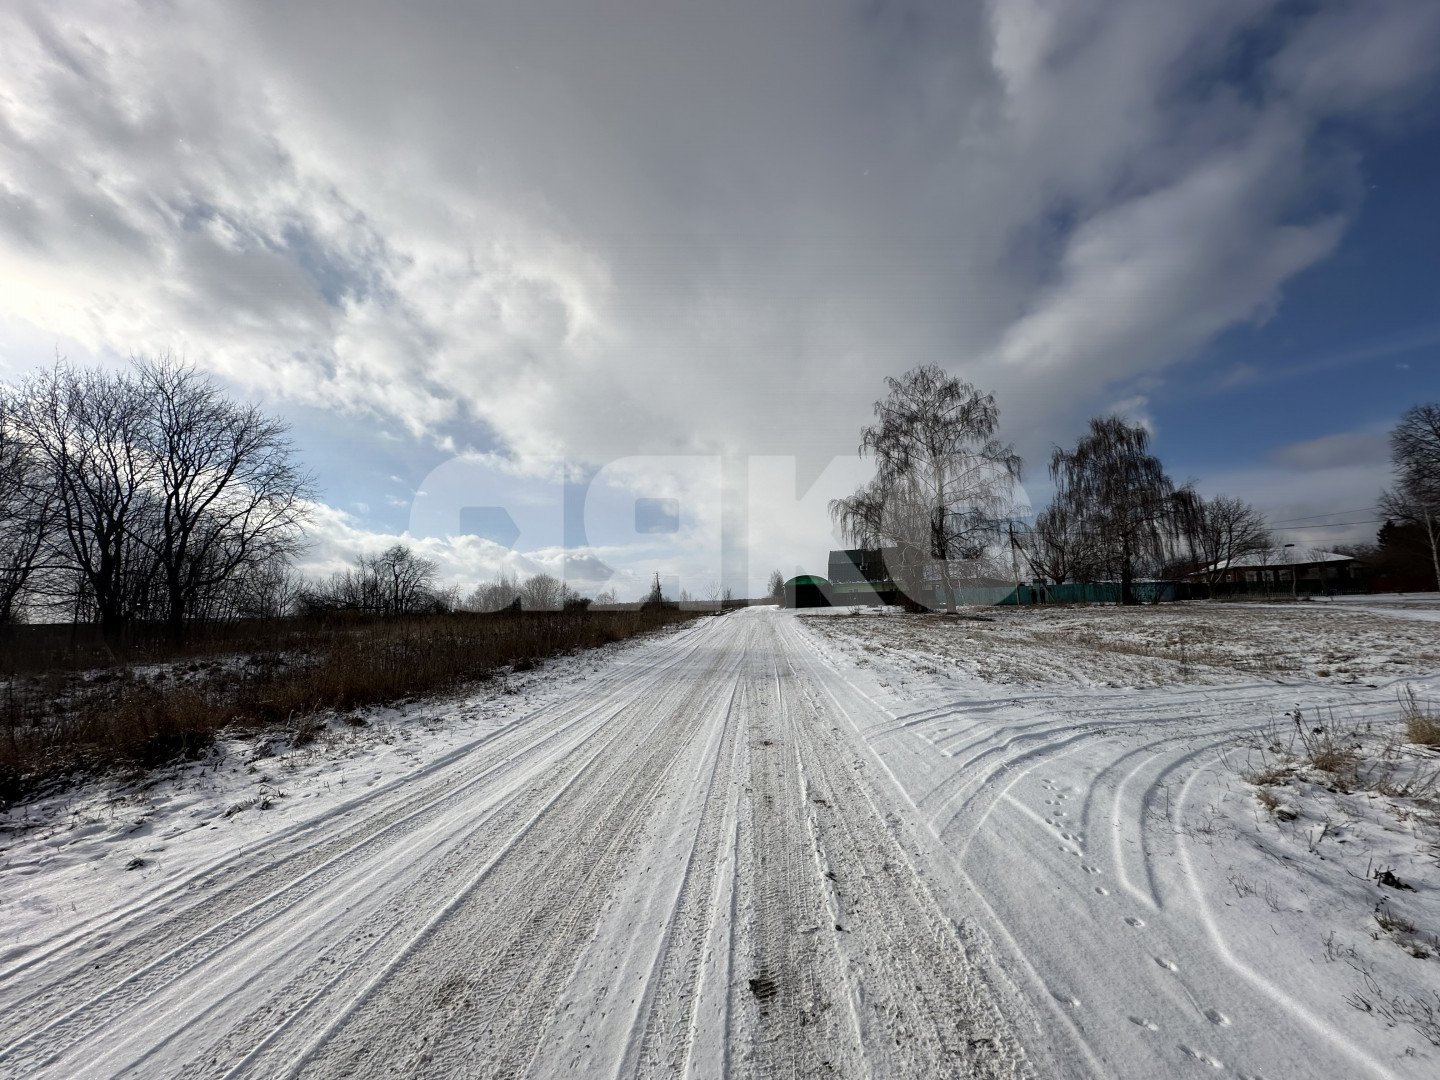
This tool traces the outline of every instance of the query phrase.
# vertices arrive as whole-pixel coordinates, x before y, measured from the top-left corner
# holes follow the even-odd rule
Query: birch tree
[[[1013,490],[1021,475],[1021,461],[1011,446],[996,439],[999,413],[994,397],[932,365],[919,367],[898,378],[887,378],[888,395],[874,406],[875,422],[861,430],[859,452],[876,460],[876,477],[851,496],[830,502],[831,518],[847,542],[857,547],[892,548],[892,575],[912,595],[931,576],[938,578],[947,612],[955,610],[954,560],[977,559],[1004,535],[1013,510]]]
[[[1396,474],[1396,484],[1382,495],[1379,506],[1386,516],[1421,528],[1425,536],[1438,589],[1440,586],[1440,403],[1415,405],[1406,412],[1391,434],[1391,456]]]

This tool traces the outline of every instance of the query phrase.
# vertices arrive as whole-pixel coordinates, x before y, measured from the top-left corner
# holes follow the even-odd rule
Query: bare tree
[[[1077,517],[1066,505],[1055,503],[1037,515],[1033,526],[1028,529],[1017,529],[1014,534],[1016,545],[1034,575],[1045,583],[1058,585],[1093,577],[1098,563],[1098,555],[1093,538],[1083,530]]]
[[[299,605],[304,589],[300,579],[286,560],[278,558],[268,562],[251,564],[236,572],[218,592],[225,611],[235,617],[249,619],[279,619],[293,614]]]
[[[11,422],[12,403],[9,392],[0,386],[0,627],[18,620],[25,595],[37,571],[42,567],[48,542],[52,539],[55,495],[53,475],[43,468],[37,454]]]
[[[563,606],[565,599],[565,588],[562,582],[553,575],[542,573],[528,578],[521,587],[522,602],[525,610],[533,611],[548,610],[558,610]]]
[[[165,361],[135,361],[131,372],[80,371],[62,362],[10,392],[4,429],[25,447],[48,508],[44,587],[53,603],[65,603],[74,618],[93,617],[111,642],[136,620],[162,620],[175,640],[184,636],[187,620],[234,611],[227,584],[241,570],[287,558],[298,544],[310,482],[293,463],[284,427],[252,407],[235,405],[192,368]]]
[[[149,467],[159,505],[156,526],[138,537],[154,557],[163,587],[165,618],[170,637],[178,641],[184,637],[186,621],[205,595],[246,566],[258,565],[292,554],[298,545],[312,483],[294,462],[286,425],[265,416],[255,406],[234,404],[193,367],[163,359],[137,362],[138,389],[148,400],[141,445],[152,460]]]
[[[435,606],[435,586],[438,570],[436,562],[417,555],[408,546],[396,544],[377,555],[360,561],[361,569],[373,583],[372,589],[376,599],[374,609],[385,615],[415,614]]]
[[[1178,515],[1178,527],[1186,547],[1193,572],[1199,574],[1207,584],[1207,592],[1213,597],[1215,584],[1234,563],[1245,556],[1268,551],[1272,546],[1272,537],[1262,515],[1251,505],[1239,499],[1221,496],[1206,500],[1185,488],[1174,501]]]
[[[313,610],[350,610],[387,616],[408,615],[436,610],[440,600],[435,588],[438,567],[433,561],[419,556],[404,545],[396,544],[378,554],[358,557],[353,568],[337,572],[328,581],[310,588],[303,596],[300,606]]]
[[[494,580],[477,585],[466,601],[465,606],[472,610],[486,612],[499,611],[510,607],[521,592],[520,582],[512,572],[501,570]]]
[[[1430,403],[1415,406],[1408,410],[1391,433],[1391,459],[1396,472],[1396,484],[1381,495],[1380,508],[1384,514],[1402,524],[1415,525],[1424,532],[1437,585],[1440,589],[1440,404]]]
[[[13,426],[55,482],[57,530],[74,574],[64,576],[77,585],[76,608],[87,602],[107,640],[114,642],[132,619],[148,591],[153,561],[136,538],[151,524],[156,476],[154,459],[144,451],[146,416],[144,395],[135,379],[125,374],[108,375],[80,371],[62,363],[24,383],[14,397]]]
[[[1013,489],[1021,474],[1021,461],[1010,446],[995,439],[999,413],[994,397],[932,365],[919,367],[898,378],[887,378],[888,396],[875,404],[876,423],[862,429],[859,450],[876,458],[877,477],[850,497],[831,501],[830,515],[846,541],[860,547],[892,547],[900,565],[897,580],[914,588],[920,573],[935,571],[942,585],[947,611],[956,608],[952,561],[977,559],[1004,536],[1013,513]]]
[[[1062,506],[1093,545],[1099,561],[1097,569],[1120,583],[1122,604],[1136,604],[1134,585],[1137,576],[1157,566],[1166,557],[1170,539],[1175,535],[1174,486],[1157,458],[1149,453],[1149,435],[1142,426],[1128,424],[1118,416],[1094,418],[1073,451],[1054,450],[1049,472],[1056,485],[1054,505]]]

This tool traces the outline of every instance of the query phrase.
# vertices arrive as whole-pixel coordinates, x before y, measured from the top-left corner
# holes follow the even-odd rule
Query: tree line
[[[250,405],[233,402],[192,366],[162,358],[135,360],[121,371],[80,370],[63,362],[13,385],[0,385],[0,624],[14,621],[25,607],[43,610],[64,621],[96,623],[108,640],[116,640],[137,622],[160,624],[178,641],[192,620],[228,618],[265,608],[284,579],[286,563],[299,547],[313,481],[296,463],[286,426]]]
[[[159,625],[178,642],[194,622],[348,610],[384,616],[454,610],[575,610],[591,602],[555,576],[504,573],[465,596],[440,584],[437,564],[397,544],[321,581],[301,582],[290,566],[301,546],[314,481],[297,463],[287,427],[252,405],[234,402],[192,366],[164,358],[136,359],[119,371],[82,370],[62,362],[15,384],[0,384],[0,627],[31,611],[54,621],[97,624],[106,640],[117,640],[136,624]],[[911,594],[937,587],[952,610],[960,572],[1052,583],[1118,582],[1123,603],[1136,602],[1138,580],[1189,575],[1213,585],[1233,561],[1273,547],[1263,517],[1242,499],[1201,496],[1191,484],[1176,484],[1153,453],[1146,429],[1114,415],[1093,418],[1072,448],[1055,447],[1047,467],[1056,492],[1049,506],[1031,519],[1014,500],[1023,464],[1011,445],[998,440],[999,411],[994,397],[932,365],[886,380],[888,395],[875,405],[875,422],[862,429],[858,451],[876,461],[875,477],[853,494],[830,503],[831,517],[847,544],[890,551],[892,576]],[[1440,404],[1410,408],[1390,436],[1396,482],[1379,500],[1388,522],[1380,538],[1403,534],[1424,551],[1440,585]],[[613,589],[594,598],[601,605],[615,603]],[[783,586],[777,571],[768,585],[772,594]]]
[[[193,366],[163,358],[135,360],[118,371],[85,370],[63,362],[13,385],[0,384],[0,627],[30,615],[51,621],[96,625],[112,644],[139,625],[159,626],[177,643],[196,622],[352,612],[383,617],[463,610],[582,610],[591,601],[554,576],[501,574],[462,598],[457,588],[441,585],[438,565],[402,543],[357,558],[352,565],[320,580],[302,581],[291,565],[302,546],[314,481],[297,463],[287,427],[252,405],[234,402]],[[595,599],[613,604],[611,590]]]
[[[1030,522],[1015,497],[1023,465],[1013,446],[998,439],[999,411],[994,396],[931,365],[885,380],[889,393],[875,405],[875,422],[862,429],[858,452],[875,460],[876,476],[852,495],[830,502],[831,517],[843,539],[855,547],[889,549],[891,575],[911,597],[937,586],[948,610],[954,610],[958,567],[980,568],[998,576],[1026,577],[1048,584],[1103,581],[1118,583],[1123,604],[1136,603],[1136,582],[1146,577],[1196,575],[1213,586],[1233,560],[1271,548],[1271,538],[1262,516],[1248,503],[1229,497],[1204,498],[1190,485],[1175,484],[1151,450],[1148,431],[1117,416],[1095,417],[1072,448],[1055,447],[1048,466],[1056,490],[1051,504]]]

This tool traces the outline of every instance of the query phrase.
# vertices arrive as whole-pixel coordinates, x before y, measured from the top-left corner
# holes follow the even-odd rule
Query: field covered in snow
[[[1440,752],[1408,741],[1403,715],[1440,707],[1440,597],[1297,604],[970,610],[961,617],[749,609],[570,658],[464,695],[334,717],[314,738],[222,739],[208,760],[83,788],[6,814],[0,839],[0,1076],[803,1076],[1432,1077],[1440,1067]]]
[[[1194,1064],[1244,1077],[1434,1076],[1440,1061],[1440,753],[1408,742],[1402,716],[1412,689],[1417,707],[1440,706],[1440,631],[1433,597],[1336,604],[1214,605],[971,611],[959,619],[864,612],[799,619],[841,679],[865,702],[849,710],[857,731],[937,841],[936,859],[1015,972],[1083,1074],[1138,1076],[1181,1075]]]

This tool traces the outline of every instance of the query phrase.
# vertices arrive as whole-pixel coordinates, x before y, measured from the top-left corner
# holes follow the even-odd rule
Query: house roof
[[[1293,545],[1286,546],[1218,562],[1206,569],[1256,569],[1314,565],[1355,561],[1353,557],[1311,548],[1303,548]]]

